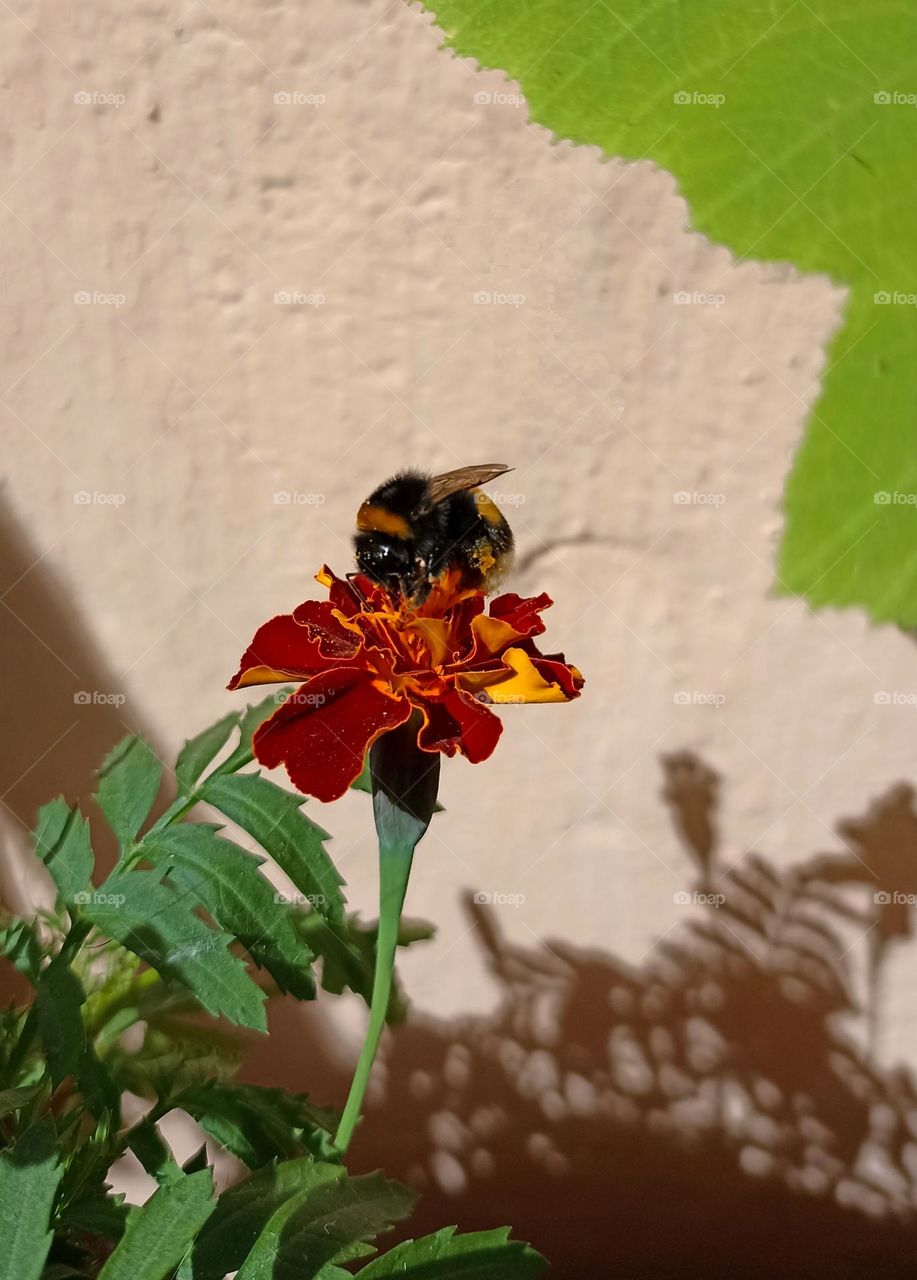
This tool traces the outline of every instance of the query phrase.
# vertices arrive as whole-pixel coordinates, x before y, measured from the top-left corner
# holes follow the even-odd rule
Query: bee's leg
[[[368,604],[366,597],[357,580],[362,575],[357,571],[351,571],[344,575],[346,580],[363,604]]]

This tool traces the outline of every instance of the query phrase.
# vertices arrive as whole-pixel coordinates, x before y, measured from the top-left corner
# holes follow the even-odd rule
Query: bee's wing
[[[434,506],[452,494],[474,488],[487,483],[513,469],[505,464],[481,464],[481,465],[462,467],[432,478],[430,482],[429,497],[430,506]]]

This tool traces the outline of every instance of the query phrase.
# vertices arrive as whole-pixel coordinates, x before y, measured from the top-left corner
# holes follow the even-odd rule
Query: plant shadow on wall
[[[900,900],[917,891],[917,816],[910,787],[896,786],[863,818],[840,826],[850,852],[815,856],[781,872],[755,852],[731,868],[720,865],[716,820],[718,777],[692,754],[665,759],[665,796],[696,871],[696,882],[681,896],[699,904],[688,920],[661,939],[642,968],[553,939],[535,950],[508,946],[500,937],[493,908],[467,903],[503,998],[497,1014],[450,1025],[420,1017],[394,1033],[379,1072],[382,1083],[352,1154],[366,1168],[382,1162],[425,1192],[412,1231],[443,1220],[484,1224],[505,1216],[551,1260],[557,1277],[734,1277],[810,1277],[912,1276],[917,1268],[917,1093],[908,1070],[881,1070],[857,1041],[867,1042],[888,945],[910,934],[912,910]],[[864,983],[855,984],[856,958],[868,948]],[[392,1115],[400,1118],[396,1151],[392,1151]]]

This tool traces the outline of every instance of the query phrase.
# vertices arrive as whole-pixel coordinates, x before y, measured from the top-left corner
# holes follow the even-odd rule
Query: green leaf
[[[297,920],[297,927],[315,954],[322,959],[322,988],[332,994],[340,994],[348,988],[369,1004],[373,985],[378,923],[363,924],[356,915],[348,915],[341,924],[333,924],[314,913],[300,915]],[[419,919],[402,918],[399,922],[397,945],[403,947],[432,938],[436,929],[427,922]],[[399,986],[395,974],[386,1020],[393,1025],[402,1022],[407,1014],[408,1004]]]
[[[236,1280],[312,1280],[327,1263],[347,1261],[370,1252],[367,1242],[410,1213],[414,1200],[414,1194],[395,1183],[386,1181],[380,1173],[350,1178],[343,1166],[315,1163],[306,1184],[296,1195],[274,1212],[237,1274]]]
[[[240,712],[232,712],[197,736],[186,741],[178,757],[175,769],[175,773],[182,790],[189,793],[206,768],[224,746],[233,730],[239,724]]]
[[[692,226],[742,258],[789,262],[802,271],[824,273],[851,290],[842,327],[830,347],[823,386],[786,492],[787,519],[779,566],[779,584],[818,605],[863,605],[875,619],[917,626],[916,452],[912,448],[917,379],[913,350],[914,299],[917,288],[917,243],[909,213],[917,193],[913,156],[917,139],[917,114],[906,98],[912,89],[903,52],[917,43],[917,11],[911,6],[866,7],[858,0],[778,0],[765,5],[715,0],[618,0],[612,5],[585,0],[548,0],[526,7],[500,0],[426,0],[454,50],[519,81],[533,120],[563,138],[600,147],[607,155],[653,160],[674,174],[690,207]],[[876,494],[900,495],[898,501],[877,501]],[[771,425],[763,420],[752,432],[757,436]]]
[[[313,1106],[304,1095],[290,1094],[286,1090],[243,1084],[208,1081],[184,1091],[175,1098],[174,1104],[192,1116],[206,1133],[250,1168],[255,1169],[279,1157],[290,1157],[303,1155],[303,1135],[319,1129],[333,1134],[337,1119],[335,1113]]]
[[[251,835],[278,864],[313,907],[332,920],[342,920],[345,900],[340,888],[343,882],[323,847],[328,835],[301,812],[304,797],[287,792],[259,773],[234,775],[214,775],[206,780],[201,790],[202,798]]]
[[[148,1121],[143,1121],[130,1131],[127,1141],[129,1148],[137,1157],[146,1172],[160,1184],[165,1185],[180,1180],[183,1174],[155,1123]]]
[[[67,1076],[76,1075],[81,1056],[85,1050],[86,1040],[81,1008],[86,998],[80,981],[66,963],[56,957],[40,975],[37,988],[36,1003],[43,1048],[47,1056],[49,1070],[55,1087]]]
[[[297,932],[292,911],[258,870],[263,861],[231,842],[217,836],[213,824],[177,824],[149,837],[143,846],[147,855],[156,865],[168,861],[169,880],[182,892],[192,894],[221,927],[240,941],[258,966],[268,969],[282,992],[291,992],[300,999],[314,999],[315,983],[310,967],[313,956]]]
[[[276,689],[259,703],[248,707],[239,723],[240,741],[229,757],[217,767],[214,774],[226,774],[235,772],[252,762],[254,755],[252,749],[252,737],[259,726],[276,711],[280,704],[292,690],[292,685]]]
[[[264,1226],[276,1209],[290,1199],[310,1178],[314,1163],[310,1158],[303,1158],[263,1168],[231,1187],[219,1197],[216,1209],[178,1269],[176,1280],[223,1280],[227,1272],[235,1271],[242,1265]]]
[[[120,1091],[106,1066],[99,1060],[86,1032],[82,1011],[86,996],[81,981],[67,964],[58,956],[41,972],[37,983],[36,1006],[42,1043],[52,1081],[55,1087],[68,1076],[76,1077],[88,1107],[97,1117],[107,1110],[117,1117],[120,1111]]]
[[[61,795],[39,808],[37,824],[33,834],[37,854],[47,867],[57,887],[59,896],[65,905],[71,905],[76,895],[85,890],[90,881],[94,863],[94,858],[90,840],[88,823],[76,809],[71,809]]]
[[[99,774],[99,784],[95,798],[123,848],[130,846],[148,815],[158,792],[161,775],[161,764],[149,746],[140,738],[131,736],[124,739],[106,756]]]
[[[21,1086],[0,1090],[0,1119],[13,1114],[32,1101],[41,1092],[41,1085],[36,1085]]]
[[[33,924],[24,920],[13,920],[0,930],[0,954],[12,964],[15,969],[23,974],[35,985],[39,976],[42,958],[42,945]]]
[[[509,1229],[503,1228],[455,1236],[455,1227],[448,1227],[421,1239],[402,1243],[381,1257],[375,1259],[357,1273],[357,1280],[385,1280],[390,1276],[401,1280],[530,1280],[542,1275],[547,1265],[545,1259],[526,1244],[508,1239]]]
[[[213,1187],[211,1170],[206,1169],[159,1187],[142,1207],[131,1211],[123,1237],[100,1273],[100,1280],[164,1280],[181,1260],[192,1241],[214,1211],[216,1204],[212,1197]]]
[[[0,1257],[5,1275],[16,1280],[39,1280],[52,1240],[50,1225],[53,1202],[62,1173],[56,1150],[57,1137],[54,1122],[46,1116],[22,1135],[12,1150],[0,1153]]]
[[[85,916],[102,932],[113,938],[166,977],[170,977],[186,986],[209,1012],[258,1030],[266,1030],[265,996],[250,977],[243,962],[226,949],[231,940],[227,934],[209,927],[193,912],[197,902],[192,895],[182,895],[161,882],[157,871],[136,870],[112,875],[84,909]]]

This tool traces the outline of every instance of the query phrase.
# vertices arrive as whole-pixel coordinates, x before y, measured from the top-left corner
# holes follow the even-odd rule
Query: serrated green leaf
[[[55,1087],[67,1076],[76,1075],[78,1065],[86,1043],[81,1007],[85,1000],[85,994],[79,980],[66,963],[57,958],[50,963],[40,975],[37,988],[36,1003],[43,1048],[47,1058],[52,1080]]]
[[[288,1201],[313,1175],[314,1163],[309,1157],[264,1167],[230,1188],[219,1197],[216,1209],[178,1269],[176,1280],[224,1280],[225,1275],[241,1266],[258,1237],[261,1230],[278,1207]]]
[[[0,1154],[0,1257],[5,1275],[16,1280],[39,1280],[53,1237],[50,1225],[53,1202],[62,1173],[56,1149],[57,1137],[54,1123],[48,1115],[25,1132],[13,1148]]]
[[[132,1210],[122,1238],[100,1273],[99,1280],[165,1280],[184,1256],[192,1241],[214,1211],[212,1172],[206,1169],[160,1187],[142,1207]]]
[[[84,909],[85,916],[108,936],[115,939],[163,975],[184,984],[208,1011],[257,1030],[266,1030],[265,997],[249,975],[243,962],[227,950],[230,936],[207,925],[193,913],[197,903],[192,895],[182,895],[160,881],[158,872],[137,870],[112,874]]]
[[[179,754],[175,769],[175,773],[181,788],[187,792],[191,791],[205,769],[216,756],[228,740],[234,728],[239,724],[240,712],[232,712],[197,736],[187,740]]]
[[[76,895],[85,890],[90,881],[94,863],[88,823],[76,809],[71,809],[61,795],[39,809],[37,823],[33,835],[37,855],[48,869],[57,886],[59,897],[66,906],[72,904]]]
[[[96,1190],[61,1210],[60,1221],[65,1224],[95,1235],[107,1236],[115,1240],[120,1239],[126,1225],[128,1214],[128,1207],[124,1202],[124,1194],[110,1194],[102,1190]]]
[[[218,835],[213,825],[184,823],[172,826],[150,837],[144,846],[150,860],[158,866],[168,863],[169,879],[180,892],[192,894],[221,927],[240,941],[257,965],[269,970],[282,992],[291,992],[300,999],[314,999],[315,983],[311,968],[312,955],[295,928],[291,909],[258,870],[263,861]]]
[[[911,6],[865,7],[860,0],[779,0],[764,6],[719,0],[595,3],[590,0],[547,0],[525,7],[499,0],[426,0],[453,49],[519,81],[533,120],[563,138],[600,147],[608,155],[652,160],[675,174],[690,208],[692,225],[742,258],[793,263],[801,271],[824,273],[851,289],[842,327],[830,347],[821,396],[813,409],[786,493],[787,520],[779,564],[779,585],[819,605],[862,605],[877,619],[917,626],[915,511],[917,500],[917,455],[912,447],[917,380],[913,349],[914,302],[917,297],[917,243],[909,214],[917,191],[913,164],[917,124],[905,51],[917,42],[917,11]]]
[[[455,1235],[456,1227],[448,1227],[421,1239],[401,1243],[384,1255],[375,1259],[357,1273],[357,1280],[386,1280],[391,1276],[402,1280],[468,1280],[533,1280],[542,1275],[547,1266],[545,1259],[526,1244],[508,1239],[509,1228]]]
[[[130,736],[121,741],[106,757],[99,774],[99,785],[94,797],[124,849],[130,846],[148,815],[158,792],[161,776],[161,764],[147,743],[138,737]]]
[[[347,1261],[369,1252],[368,1241],[410,1213],[415,1197],[411,1192],[377,1173],[351,1178],[342,1166],[316,1163],[313,1167],[314,1182],[305,1186],[289,1201],[276,1210],[262,1231],[237,1275],[236,1280],[313,1280],[327,1263]]]
[[[304,1095],[290,1094],[286,1090],[243,1084],[208,1081],[184,1091],[175,1098],[174,1104],[192,1116],[206,1133],[250,1168],[256,1169],[275,1159],[302,1155],[302,1134],[320,1129],[333,1134],[337,1119],[336,1113],[313,1106]]]
[[[128,1135],[127,1145],[136,1156],[146,1172],[163,1186],[181,1179],[183,1174],[155,1123],[144,1121],[133,1128]]]
[[[252,738],[258,727],[277,710],[278,705],[292,692],[292,685],[277,689],[258,703],[248,707],[244,713],[239,724],[240,741],[229,757],[216,768],[215,774],[226,774],[236,772],[253,761]]]
[[[340,994],[348,988],[370,1003],[375,969],[375,953],[378,923],[363,924],[356,915],[351,915],[339,924],[330,922],[314,913],[298,916],[297,927],[313,951],[322,961],[322,988],[332,994]],[[432,937],[436,929],[425,921],[402,918],[399,923],[398,946],[406,946]],[[394,974],[386,1021],[394,1025],[403,1021],[407,1013],[408,1003]]]
[[[280,866],[297,888],[320,913],[333,920],[342,920],[345,902],[340,886],[344,883],[325,850],[324,842],[329,836],[301,811],[304,797],[287,792],[258,773],[230,775],[213,775],[206,780],[201,790],[201,797],[251,835]]]

